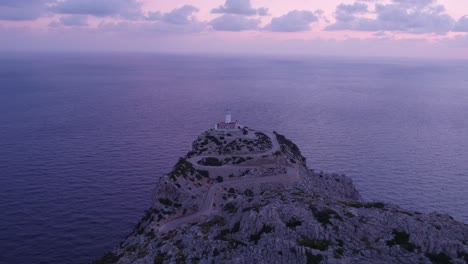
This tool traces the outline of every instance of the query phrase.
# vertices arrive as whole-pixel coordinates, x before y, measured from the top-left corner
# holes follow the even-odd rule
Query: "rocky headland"
[[[428,214],[405,210],[398,206],[378,201],[367,201],[362,198],[350,179],[343,175],[319,173],[309,169],[298,147],[284,136],[277,133],[266,133],[247,128],[233,131],[209,130],[200,135],[193,143],[192,150],[177,162],[172,171],[160,178],[157,183],[151,206],[126,239],[94,263],[468,263],[468,225],[458,222],[449,216],[435,213]]]

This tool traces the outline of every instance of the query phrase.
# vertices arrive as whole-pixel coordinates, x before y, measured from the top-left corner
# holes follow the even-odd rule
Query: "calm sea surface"
[[[113,247],[128,234],[150,204],[150,195],[158,177],[169,171],[176,161],[190,149],[192,140],[200,133],[222,119],[226,108],[231,108],[234,118],[251,127],[283,133],[299,145],[311,168],[331,172],[344,173],[350,176],[365,199],[386,201],[423,212],[437,211],[449,214],[461,221],[468,222],[468,62],[313,58],[307,59],[285,58],[242,58],[129,54],[48,54],[0,54],[0,263],[87,263]]]

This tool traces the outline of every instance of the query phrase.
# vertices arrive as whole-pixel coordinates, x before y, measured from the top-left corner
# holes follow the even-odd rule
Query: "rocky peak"
[[[226,132],[210,130],[203,133],[194,141],[190,152],[178,161],[171,172],[161,177],[156,185],[152,204],[130,235],[114,249],[94,263],[325,263],[468,263],[468,226],[444,215],[413,212],[382,202],[364,201],[349,178],[343,175],[317,173],[307,168],[306,161],[298,147],[284,136],[277,133],[266,133],[247,128],[236,131]]]

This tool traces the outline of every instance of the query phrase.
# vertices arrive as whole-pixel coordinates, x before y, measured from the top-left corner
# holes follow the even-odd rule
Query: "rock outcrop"
[[[305,159],[296,145],[280,134],[262,132],[246,128],[233,132],[222,132],[211,130],[204,133],[193,143],[193,149],[174,166],[173,170],[158,181],[151,206],[132,232],[125,240],[95,263],[468,263],[468,225],[456,221],[449,216],[435,213],[425,214],[405,210],[395,205],[363,200],[350,179],[343,175],[317,173],[307,167]]]

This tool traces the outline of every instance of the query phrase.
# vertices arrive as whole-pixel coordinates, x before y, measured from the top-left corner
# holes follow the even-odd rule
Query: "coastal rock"
[[[194,141],[192,150],[175,165],[172,171],[159,179],[153,197],[152,205],[129,236],[111,251],[93,263],[468,263],[468,226],[455,220],[449,216],[435,213],[427,214],[404,210],[398,206],[381,202],[363,200],[350,179],[343,175],[319,173],[309,169],[298,147],[284,136],[277,133],[266,133],[245,128],[234,131],[225,132],[214,130],[206,131]]]

